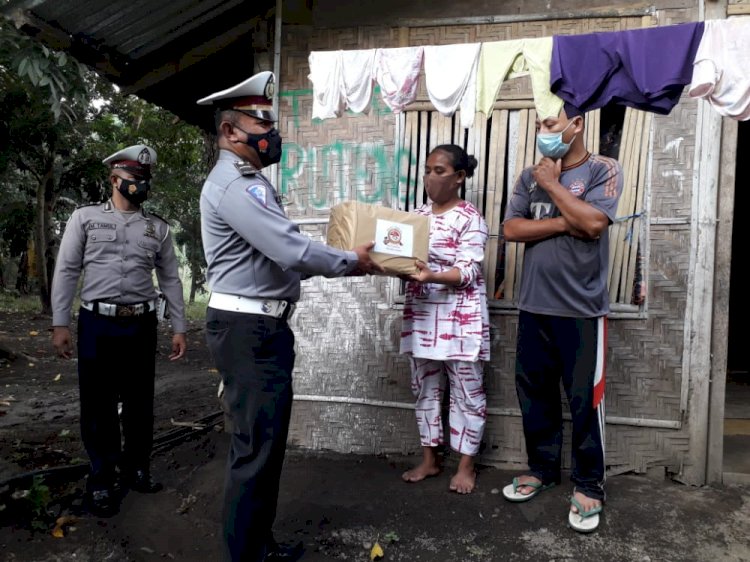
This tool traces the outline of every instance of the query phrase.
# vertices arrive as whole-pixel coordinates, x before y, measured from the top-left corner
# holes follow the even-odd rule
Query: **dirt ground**
[[[385,549],[384,562],[614,561],[619,562],[750,562],[750,490],[746,487],[692,487],[635,475],[622,475],[608,480],[609,497],[599,532],[590,536],[579,535],[567,527],[566,515],[570,486],[566,483],[523,505],[504,502],[499,492],[514,474],[480,466],[477,491],[464,497],[448,492],[451,458],[443,474],[419,484],[403,484],[398,475],[416,459],[384,456],[361,456],[290,450],[284,470],[276,530],[279,540],[305,542],[304,562],[368,561],[375,540]],[[166,486],[158,495],[128,494],[118,515],[107,520],[89,516],[80,508],[86,457],[79,439],[76,363],[57,359],[51,349],[48,317],[0,312],[0,342],[10,343],[19,357],[12,362],[0,360],[0,560],[23,562],[144,562],[162,560],[218,562],[219,518],[228,436],[222,429],[216,391],[218,380],[203,341],[202,323],[191,324],[188,335],[190,350],[185,362],[168,362],[169,334],[161,332],[157,362],[155,451],[152,470]],[[49,498],[46,518],[33,511],[31,498],[41,489],[18,475],[65,465],[79,468],[46,473]],[[51,535],[56,517],[68,515],[76,518],[63,525],[60,539]],[[179,425],[203,420],[204,429],[196,430]]]

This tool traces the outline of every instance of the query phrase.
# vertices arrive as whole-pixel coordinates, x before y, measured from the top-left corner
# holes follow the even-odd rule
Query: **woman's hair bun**
[[[478,162],[476,158],[472,155],[467,155],[467,161],[466,174],[467,178],[472,177],[477,166],[478,166]]]

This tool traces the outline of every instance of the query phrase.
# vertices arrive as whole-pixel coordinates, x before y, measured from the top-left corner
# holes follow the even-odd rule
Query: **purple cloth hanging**
[[[564,36],[554,35],[550,83],[550,90],[564,100],[586,112],[613,103],[665,115],[669,113],[679,100],[685,85],[691,82],[694,58],[703,33],[704,22],[690,23],[623,31]]]

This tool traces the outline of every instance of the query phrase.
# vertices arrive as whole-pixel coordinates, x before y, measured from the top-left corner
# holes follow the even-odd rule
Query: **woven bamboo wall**
[[[385,278],[333,279],[314,278],[303,283],[304,293],[293,324],[297,337],[296,395],[290,441],[306,447],[363,453],[417,451],[419,444],[412,410],[399,406],[412,404],[407,363],[398,352],[401,311],[394,304],[398,283]],[[391,204],[398,187],[393,176],[395,118],[375,96],[371,113],[312,123],[312,104],[307,59],[311,50],[358,49],[426,44],[444,44],[617,30],[690,21],[696,16],[689,8],[659,11],[659,21],[639,17],[402,29],[379,27],[317,29],[301,26],[283,27],[280,110],[287,162],[280,186],[290,204],[287,210],[293,218],[326,218],[330,206],[346,198]],[[654,116],[650,183],[648,287],[648,306],[642,318],[610,320],[607,384],[607,417],[660,420],[677,424],[681,420],[680,399],[682,380],[683,335],[690,247],[691,182],[693,161],[696,103],[685,96],[669,116]],[[499,464],[524,464],[526,456],[513,379],[517,315],[509,311],[492,314],[492,362],[485,367],[489,414],[485,438],[486,447],[480,462]],[[607,454],[611,472],[644,471],[651,466],[679,467],[689,446],[687,429],[661,429],[614,423],[607,427]],[[530,98],[528,80],[506,81],[499,98]],[[346,398],[387,402],[381,405],[345,404]],[[324,226],[305,226],[311,236],[323,240]],[[569,467],[569,435],[566,429],[565,465]],[[356,144],[365,146],[358,154]]]

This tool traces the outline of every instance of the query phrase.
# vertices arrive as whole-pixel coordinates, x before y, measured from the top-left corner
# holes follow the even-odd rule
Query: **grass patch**
[[[207,304],[207,299],[196,299],[196,301],[192,303],[185,302],[185,313],[186,319],[193,321],[200,321],[205,320],[205,315]]]
[[[33,314],[39,314],[41,311],[41,304],[38,296],[32,295],[16,296],[8,292],[0,291],[0,311],[7,312],[15,312]],[[186,318],[192,321],[201,321],[205,319],[205,313],[207,305],[207,295],[191,303],[185,302],[185,314]],[[77,294],[71,307],[71,311],[76,312],[81,304]]]
[[[41,312],[41,303],[39,297],[30,295],[17,296],[5,291],[0,291],[0,310],[6,312],[39,313]]]

